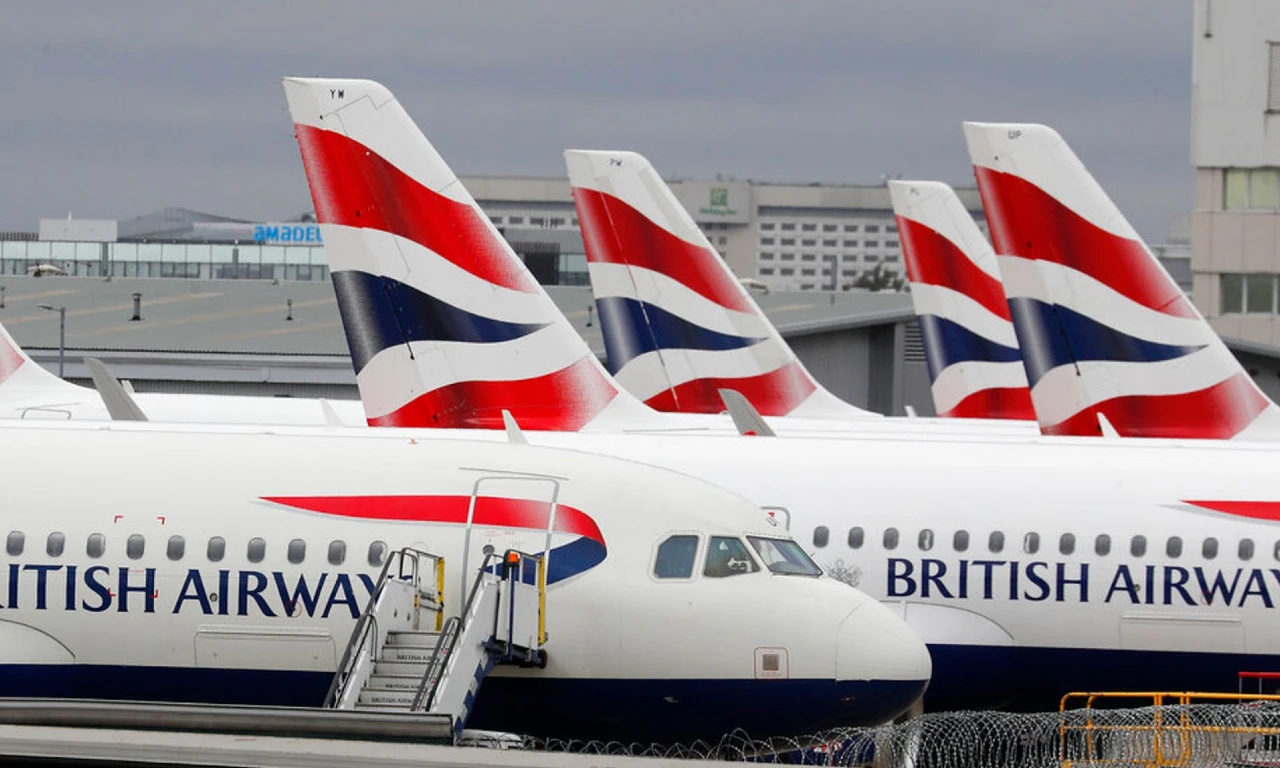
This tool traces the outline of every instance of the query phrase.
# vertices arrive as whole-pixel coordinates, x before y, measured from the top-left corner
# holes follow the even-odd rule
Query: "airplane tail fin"
[[[508,409],[526,429],[575,430],[631,404],[633,416],[643,408],[618,390],[589,348],[543,290],[389,90],[375,82],[364,80],[285,78],[284,87],[325,247],[368,421],[372,425],[435,427],[503,428],[502,409]]]
[[[34,390],[82,390],[77,386],[66,382],[33,361],[14,340],[4,327],[0,323],[0,399],[4,394],[21,390],[28,393]]]
[[[619,383],[642,401],[661,411],[717,413],[723,410],[720,389],[740,391],[762,415],[846,418],[874,415],[836,399],[808,373],[646,158],[634,152],[567,150],[565,157],[584,241],[591,280],[611,368]]]
[[[1156,259],[1064,139],[1044,125],[964,123],[966,139],[989,222],[1041,429],[1047,434],[1099,435],[1101,414],[1121,436],[1187,438],[1273,438],[1280,433],[1280,410],[1267,399]]]
[[[950,417],[1032,420],[1036,419],[1019,348],[993,251],[954,191],[946,183],[923,181],[888,181],[903,250],[912,299],[923,338],[933,397],[938,416]]]

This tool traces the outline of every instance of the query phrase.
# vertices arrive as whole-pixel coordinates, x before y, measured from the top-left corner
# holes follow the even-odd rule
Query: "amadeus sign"
[[[318,224],[261,224],[254,227],[253,237],[255,242],[271,244],[318,244],[322,243],[320,227]]]
[[[671,184],[675,194],[698,224],[713,222],[747,224],[750,218],[750,185],[744,182],[726,181],[685,181]]]

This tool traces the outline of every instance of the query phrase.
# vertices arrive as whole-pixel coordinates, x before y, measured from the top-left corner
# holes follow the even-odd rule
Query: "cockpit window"
[[[668,538],[659,545],[654,564],[654,577],[661,579],[687,579],[692,577],[699,537],[691,535],[676,535]]]
[[[744,543],[739,538],[725,537],[710,537],[703,575],[709,577],[723,577],[756,572],[760,568],[750,556]]]
[[[821,574],[821,569],[794,540],[757,537],[748,537],[749,541],[767,567],[772,573],[779,574],[817,576]]]

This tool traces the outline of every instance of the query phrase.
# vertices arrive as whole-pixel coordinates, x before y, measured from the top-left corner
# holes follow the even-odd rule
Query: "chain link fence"
[[[1192,704],[1121,709],[1081,709],[1047,713],[960,712],[927,714],[907,721],[871,728],[828,731],[810,737],[758,740],[742,732],[730,734],[715,743],[700,742],[673,746],[505,737],[473,739],[472,743],[507,748],[564,753],[811,765],[923,768],[1146,768],[1185,767],[1280,768],[1280,702],[1257,702],[1240,704]]]

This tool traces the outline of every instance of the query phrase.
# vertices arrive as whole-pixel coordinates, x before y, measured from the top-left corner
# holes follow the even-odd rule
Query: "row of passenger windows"
[[[1180,558],[1184,551],[1184,539],[1178,536],[1169,536],[1164,543],[1164,555],[1170,558]],[[967,530],[957,530],[951,536],[951,546],[954,551],[962,553],[970,550],[971,536]],[[1077,536],[1071,533],[1063,533],[1057,539],[1057,551],[1063,555],[1071,555],[1077,550]],[[1002,553],[1006,546],[1005,532],[993,531],[986,536],[986,549],[992,553]],[[1021,551],[1027,554],[1037,554],[1041,548],[1041,536],[1033,531],[1022,536]],[[880,541],[885,550],[895,550],[900,546],[902,536],[898,528],[886,528]],[[1218,557],[1220,547],[1218,538],[1208,537],[1200,541],[1200,555],[1207,560]],[[1107,556],[1112,552],[1113,538],[1107,534],[1098,534],[1093,541],[1093,551],[1099,556]],[[1148,538],[1143,535],[1135,535],[1129,541],[1129,554],[1134,557],[1144,557],[1148,551]],[[930,529],[921,529],[916,536],[916,547],[922,551],[931,551],[935,545],[935,532]],[[860,549],[866,541],[866,533],[862,527],[853,527],[847,533],[847,546],[852,549]],[[1251,560],[1255,553],[1255,542],[1248,538],[1239,540],[1236,546],[1236,556],[1241,560]],[[830,542],[830,529],[820,525],[813,531],[813,545],[818,548],[826,547]],[[1273,557],[1280,562],[1280,540],[1273,547]]]
[[[168,560],[176,561],[184,559],[188,543],[183,536],[169,536],[165,544],[165,553]],[[205,545],[205,556],[211,562],[221,562],[226,555],[227,545],[225,538],[216,536],[210,538]],[[87,536],[85,551],[87,557],[99,559],[106,553],[107,539],[104,534],[96,533]],[[141,559],[145,554],[147,542],[143,534],[132,534],[125,541],[125,555],[131,559]],[[45,538],[45,554],[50,557],[62,557],[66,546],[66,536],[60,532],[52,532]],[[252,564],[265,560],[268,544],[263,538],[251,538],[246,545],[246,559]],[[286,557],[291,564],[301,564],[306,559],[307,541],[294,538],[286,544]],[[327,546],[327,562],[336,566],[344,565],[347,555],[347,542],[334,539]],[[20,531],[11,531],[6,538],[6,553],[12,557],[22,556],[26,546],[26,534]],[[384,541],[374,541],[367,548],[367,561],[370,566],[379,567],[384,564],[389,549]]]

